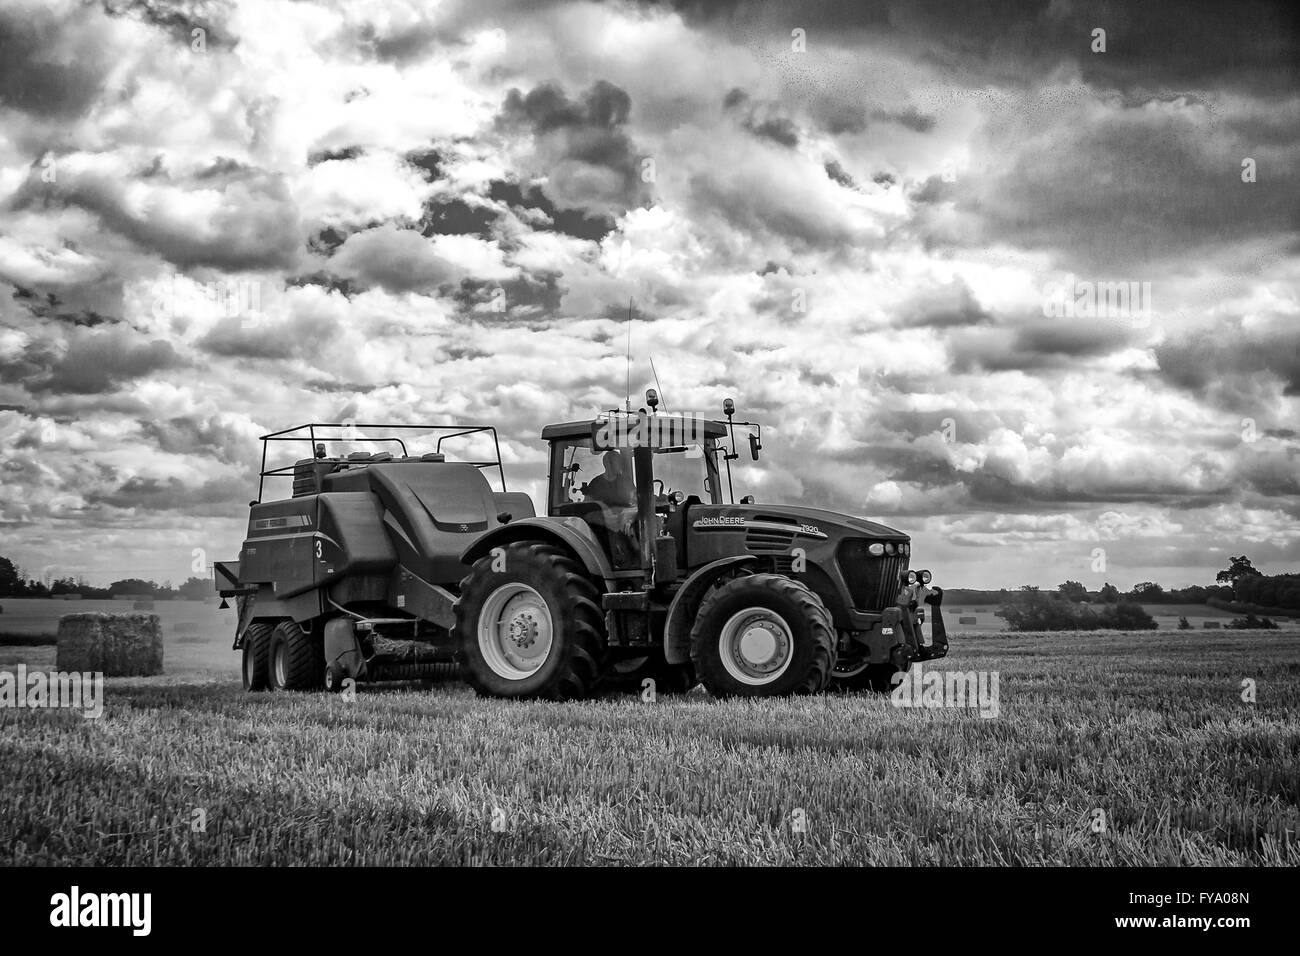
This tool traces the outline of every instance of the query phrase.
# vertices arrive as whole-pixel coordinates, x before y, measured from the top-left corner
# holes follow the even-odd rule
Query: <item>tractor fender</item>
[[[745,565],[752,564],[759,560],[755,555],[722,558],[703,566],[688,579],[677,592],[669,606],[664,631],[664,653],[668,664],[681,664],[691,661],[690,634],[694,618],[705,593],[724,574]]]
[[[571,551],[593,577],[606,582],[613,580],[614,570],[593,531],[582,519],[569,517],[532,517],[510,522],[479,537],[459,558],[468,567],[494,549],[516,541],[529,540],[551,541]]]

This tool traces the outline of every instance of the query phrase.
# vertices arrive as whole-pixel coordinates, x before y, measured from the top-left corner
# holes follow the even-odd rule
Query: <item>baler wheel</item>
[[[242,678],[244,690],[250,692],[268,690],[269,674],[268,664],[270,641],[273,630],[272,625],[259,622],[250,624],[244,635],[243,641]]]
[[[455,609],[458,656],[464,678],[481,696],[560,700],[583,699],[595,693],[605,670],[606,642],[598,589],[572,557],[554,545],[533,540],[506,544],[502,561],[490,554],[478,560],[461,584],[461,595]]]
[[[276,691],[291,690],[318,690],[323,684],[325,666],[323,645],[293,620],[283,620],[276,626],[271,636],[268,666],[271,689]]]
[[[836,637],[832,619],[821,599],[802,582],[777,574],[756,574],[737,577],[709,593],[700,606],[691,635],[692,658],[702,683],[716,697],[819,694],[829,682],[836,658]]]

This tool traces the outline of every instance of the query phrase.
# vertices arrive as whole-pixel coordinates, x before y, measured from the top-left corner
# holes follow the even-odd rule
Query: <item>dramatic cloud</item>
[[[737,491],[879,517],[914,534],[918,558],[949,584],[1208,582],[1231,550],[1271,570],[1300,567],[1300,191],[1300,65],[1295,13],[1282,4],[1075,2],[967,6],[942,0],[668,2],[284,0],[251,3],[22,1],[0,10],[0,441],[0,517],[7,555],[30,568],[71,565],[90,578],[187,576],[194,547],[218,558],[235,555],[265,432],[309,420],[476,421],[498,426],[511,486],[541,497],[545,466],[539,428],[622,403],[630,332],[634,392],[656,383],[673,409],[715,412],[727,395],[764,427],[764,460],[736,463]],[[1094,548],[1106,549],[1108,573],[1091,571]]]

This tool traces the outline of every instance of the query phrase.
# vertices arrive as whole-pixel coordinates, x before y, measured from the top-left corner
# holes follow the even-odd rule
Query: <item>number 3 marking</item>
[[[322,542],[319,538],[315,542],[315,554],[318,559],[323,557],[323,549]]]

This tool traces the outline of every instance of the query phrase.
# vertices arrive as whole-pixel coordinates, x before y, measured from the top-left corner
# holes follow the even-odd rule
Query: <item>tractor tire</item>
[[[607,664],[606,639],[598,589],[574,559],[555,545],[534,541],[506,544],[501,561],[490,554],[480,559],[461,582],[454,629],[463,678],[482,696],[531,699],[572,700],[588,698],[598,691]]]
[[[699,684],[693,662],[675,665],[667,662],[662,651],[655,649],[648,657],[632,659],[616,665],[610,670],[607,681],[612,690],[628,693],[643,693],[643,682],[647,679],[653,680],[656,695],[676,695],[685,694]]]
[[[242,646],[242,677],[243,689],[248,692],[256,692],[268,689],[269,683],[269,653],[271,636],[274,629],[271,624],[256,622],[249,625],[244,635]]]
[[[820,693],[828,684],[836,659],[836,636],[831,616],[820,598],[803,583],[781,575],[764,573],[738,577],[710,592],[700,606],[691,635],[692,656],[698,676],[710,693],[718,697],[761,697]]]
[[[283,620],[276,626],[271,636],[268,663],[270,688],[274,691],[316,690],[323,686],[325,666],[323,642],[316,639],[293,620]]]

